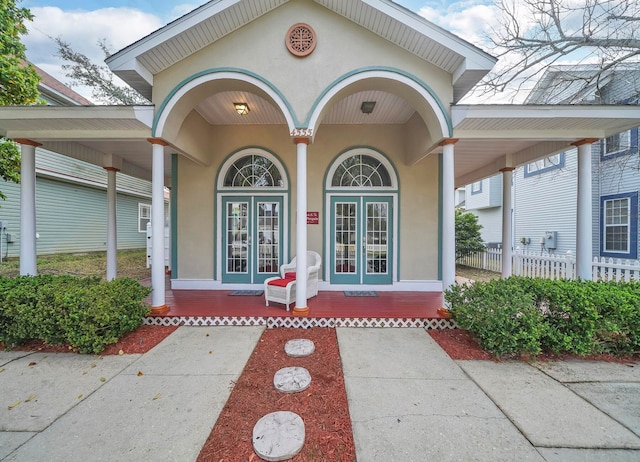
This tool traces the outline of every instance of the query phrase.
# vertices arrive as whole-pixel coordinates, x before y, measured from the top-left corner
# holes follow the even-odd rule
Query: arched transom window
[[[224,178],[223,187],[253,188],[268,187],[283,187],[283,181],[281,173],[278,167],[267,157],[255,154],[252,154],[241,157],[233,162],[228,168]]]
[[[367,149],[365,152],[354,153],[354,152],[344,154],[337,159],[331,170],[328,187],[332,189],[351,188],[396,188],[395,173],[387,159],[378,153]]]

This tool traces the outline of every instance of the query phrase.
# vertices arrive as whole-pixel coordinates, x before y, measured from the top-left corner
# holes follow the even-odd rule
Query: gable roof
[[[584,64],[582,65],[554,65],[549,67],[538,81],[525,100],[525,104],[624,104],[619,100],[608,101],[602,97],[602,91],[610,84],[623,78],[627,80],[623,94],[617,95],[623,100],[637,98],[639,94],[640,69],[635,65],[621,65],[611,69],[603,69],[597,64]]]
[[[93,105],[93,103],[56,79],[52,76],[34,64],[33,65],[41,79],[38,85],[38,89],[43,96],[50,99],[63,106],[82,105],[82,106]]]
[[[291,0],[212,0],[169,24],[112,55],[106,61],[112,71],[144,96],[150,99],[153,85],[153,76],[181,60]],[[451,74],[454,88],[454,102],[458,101],[495,65],[495,58],[462,39],[389,0],[312,0],[317,3],[376,34]]]

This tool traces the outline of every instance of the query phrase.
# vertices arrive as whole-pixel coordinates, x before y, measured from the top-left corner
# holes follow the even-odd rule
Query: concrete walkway
[[[583,361],[553,362],[534,366],[522,362],[452,361],[422,329],[337,329],[357,452],[359,461],[515,461],[640,461],[640,364],[630,365]]]
[[[454,460],[503,461],[640,461],[640,364],[626,365],[581,361],[569,361],[531,365],[518,362],[452,361],[423,329],[337,329],[358,461],[443,461]],[[182,327],[147,354],[100,357],[71,354],[0,352],[0,461],[193,461],[197,456],[264,328],[256,327]]]

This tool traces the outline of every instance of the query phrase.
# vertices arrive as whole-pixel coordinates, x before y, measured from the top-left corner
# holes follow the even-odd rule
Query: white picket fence
[[[485,251],[472,253],[458,260],[460,264],[471,267],[496,272],[501,272],[502,264],[502,254],[501,249],[493,248],[487,248]]]
[[[516,249],[513,255],[512,274],[520,276],[559,279],[564,278],[573,280],[576,276],[576,265],[575,256],[570,251],[563,255],[543,254]],[[594,257],[592,265],[592,281],[640,281],[640,261],[609,258],[603,257]],[[501,249],[487,249],[483,252],[478,252],[460,259],[459,263],[466,266],[497,272],[501,272],[502,253]]]

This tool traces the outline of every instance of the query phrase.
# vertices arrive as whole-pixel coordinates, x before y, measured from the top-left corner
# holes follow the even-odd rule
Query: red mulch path
[[[246,461],[257,461],[261,460],[253,451],[252,436],[254,424],[266,414],[277,411],[289,411],[297,413],[305,422],[305,443],[300,453],[290,460],[297,462],[310,461],[355,461],[356,457],[340,357],[335,329],[326,328],[296,329],[281,328],[265,330],[253,353],[249,359],[229,398],[199,455],[197,462]],[[299,393],[281,393],[274,388],[273,377],[280,368],[293,366],[305,367],[309,372],[312,379],[310,387]],[[314,341],[315,351],[311,356],[302,358],[290,358],[283,352],[286,341],[298,338],[304,338]]]
[[[123,354],[140,354],[148,352],[148,351],[177,329],[177,326],[160,326],[142,325],[135,330],[124,335],[117,343],[109,345],[99,355],[119,355],[121,350]],[[54,353],[61,352],[74,352],[73,348],[66,344],[58,344],[52,345],[39,340],[32,340],[23,345],[11,348],[16,351],[38,351]],[[0,342],[0,349],[4,349],[4,345]]]
[[[437,330],[431,329],[427,331],[431,336],[446,353],[454,360],[491,360],[495,358],[489,353],[482,350],[470,334],[463,330],[459,329],[447,329]]]
[[[473,337],[466,331],[459,329],[444,329],[442,330],[428,330],[430,335],[453,360],[490,360],[499,361],[500,359],[481,349]],[[550,353],[541,353],[543,354],[532,356],[523,355],[519,357],[511,357],[503,359],[512,359],[526,361],[536,361],[540,362],[558,360],[577,359],[621,363],[634,363],[640,361],[640,355],[618,356],[610,354],[600,354],[583,356],[568,354],[558,355],[554,355]]]
[[[141,354],[147,352],[158,344],[177,329],[177,326],[162,326],[142,325],[137,329],[124,335],[119,341],[106,347],[99,355],[112,355],[119,354],[120,350],[125,354]]]

